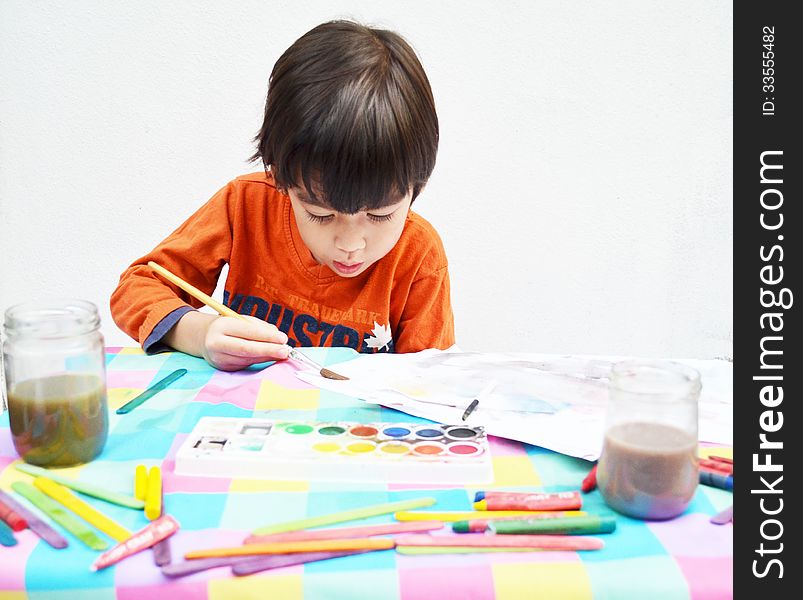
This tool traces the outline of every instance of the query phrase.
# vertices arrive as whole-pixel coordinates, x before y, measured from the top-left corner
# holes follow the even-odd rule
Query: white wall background
[[[346,17],[400,31],[418,51],[433,86],[441,124],[441,145],[435,173],[415,207],[441,231],[450,259],[458,342],[463,349],[712,358],[732,355],[732,5],[726,0],[571,2],[562,0],[489,3],[485,1],[388,1],[360,2],[235,0],[208,2],[141,0],[135,2],[2,0],[0,12],[0,307],[48,295],[77,296],[99,304],[107,345],[135,345],[111,321],[107,301],[124,267],[154,246],[229,179],[261,167],[246,164],[261,119],[268,76],[275,60],[296,38],[322,21]]]

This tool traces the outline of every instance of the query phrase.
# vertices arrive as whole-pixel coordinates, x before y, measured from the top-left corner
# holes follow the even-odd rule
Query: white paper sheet
[[[441,423],[458,423],[471,400],[492,383],[492,387],[465,422],[484,426],[489,434],[533,444],[569,455],[591,460],[598,458],[602,443],[609,370],[616,361],[632,357],[564,356],[521,353],[466,353],[451,349],[446,351],[430,350],[409,354],[362,354],[351,360],[327,367],[349,378],[345,381],[327,379],[312,371],[298,371],[297,377],[318,387],[345,394]],[[701,373],[702,387],[699,405],[699,436],[701,441],[732,446],[732,364],[726,361],[672,359],[697,369]]]

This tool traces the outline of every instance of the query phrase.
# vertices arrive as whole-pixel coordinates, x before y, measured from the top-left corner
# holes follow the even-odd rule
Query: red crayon
[[[19,514],[10,506],[0,499],[0,517],[13,531],[18,532],[27,528],[28,526],[26,519]]]
[[[474,503],[474,509],[479,510],[576,510],[581,509],[582,501],[579,492],[537,493],[491,492],[486,492],[484,499]]]
[[[597,464],[594,465],[588,474],[583,480],[581,486],[581,491],[585,493],[591,492],[595,489],[597,484],[596,479]]]

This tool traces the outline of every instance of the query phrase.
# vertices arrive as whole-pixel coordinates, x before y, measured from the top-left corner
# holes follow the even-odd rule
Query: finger
[[[254,317],[246,316],[246,320],[229,317],[221,317],[219,326],[221,331],[229,336],[258,341],[271,342],[278,344],[286,344],[287,340],[287,335],[283,332],[279,331],[276,326]]]
[[[289,355],[290,348],[286,345],[269,342],[258,341],[229,335],[224,335],[214,346],[214,350],[219,353],[226,354],[230,356],[248,359],[271,360],[281,360],[286,359]]]

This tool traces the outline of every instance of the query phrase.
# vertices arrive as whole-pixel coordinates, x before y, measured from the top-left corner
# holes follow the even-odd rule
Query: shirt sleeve
[[[205,293],[210,295],[214,290],[221,271],[230,258],[232,243],[232,223],[235,217],[233,185],[229,184],[221,190],[151,252],[133,262],[123,273],[110,299],[111,315],[120,329],[141,343],[147,352],[157,352],[165,348],[159,341],[187,311],[201,307],[202,303],[171,283],[156,275],[146,264],[150,261],[154,261]]]
[[[455,344],[454,319],[450,296],[450,285],[448,267],[444,266],[428,275],[415,280],[412,285],[400,320],[397,326],[394,343],[396,352],[401,353],[416,352],[430,348],[446,349]]]

